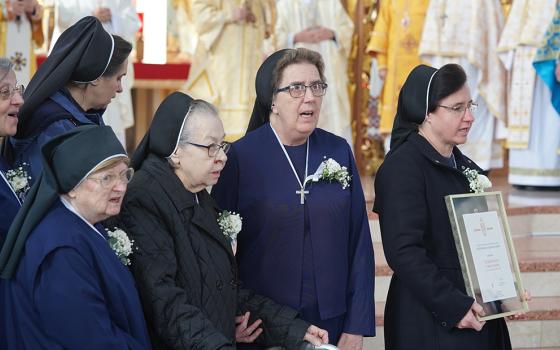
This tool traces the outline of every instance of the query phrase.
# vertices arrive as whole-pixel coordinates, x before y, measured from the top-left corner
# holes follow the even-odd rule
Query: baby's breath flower
[[[234,212],[230,212],[225,210],[219,214],[218,219],[218,224],[224,235],[232,242],[236,240],[237,234],[241,231],[242,225],[242,219],[240,215]]]
[[[313,177],[313,181],[317,181],[320,179],[325,180],[330,182],[337,181],[341,183],[343,190],[350,186],[349,185],[351,181],[351,177],[348,173],[346,166],[341,166],[335,159],[329,158],[321,163],[317,171],[315,176]]]
[[[125,265],[130,265],[130,261],[129,256],[132,252],[132,249],[134,241],[129,239],[125,231],[114,227],[114,230],[106,230],[109,237],[108,242],[110,246],[114,251],[117,256],[121,261]]]
[[[31,177],[29,177],[24,167],[28,164],[24,163],[22,165],[14,169],[8,170],[6,173],[6,178],[8,182],[20,200],[24,199],[26,194],[30,187],[30,183]]]
[[[475,193],[483,193],[486,188],[490,188],[492,185],[491,181],[489,180],[487,176],[478,173],[475,169],[467,169],[463,172],[469,182],[469,186],[471,191]]]

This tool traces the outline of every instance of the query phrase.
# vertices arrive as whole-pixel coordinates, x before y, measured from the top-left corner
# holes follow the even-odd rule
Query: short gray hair
[[[0,60],[0,81],[4,79],[12,69],[13,68],[13,64],[11,60],[7,58],[3,57],[1,57]]]
[[[185,118],[186,118],[181,134],[178,139],[177,147],[186,145],[192,138],[196,130],[193,130],[193,115],[205,115],[214,117],[218,117],[219,113],[215,106],[203,100],[197,99],[192,102],[187,113]]]

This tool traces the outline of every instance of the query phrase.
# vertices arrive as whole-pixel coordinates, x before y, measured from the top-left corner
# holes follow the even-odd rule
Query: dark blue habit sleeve
[[[0,248],[1,248],[10,226],[18,211],[19,211],[20,205],[13,193],[6,183],[0,178],[0,214],[1,212],[0,221]]]
[[[93,266],[73,248],[63,247],[55,250],[46,257],[38,271],[35,280],[33,291],[33,302],[42,324],[45,333],[66,349],[80,349],[87,350],[106,349],[146,349],[147,344],[140,343],[113,323],[110,316],[111,312],[107,307]]]
[[[352,194],[349,251],[349,276],[347,290],[347,310],[343,332],[353,334],[359,334],[367,336],[375,336],[374,287],[374,266],[373,249],[369,227],[369,223],[367,213],[365,206],[365,199],[358,172],[352,154],[350,154],[351,169],[350,170],[352,177],[351,188]]]
[[[75,128],[75,126],[69,119],[57,120],[51,124],[35,138],[20,139],[12,139],[15,155],[14,164],[19,165],[26,163],[28,166],[28,175],[31,176],[31,183],[32,185],[41,172],[42,168],[41,149],[44,144],[53,138]]]

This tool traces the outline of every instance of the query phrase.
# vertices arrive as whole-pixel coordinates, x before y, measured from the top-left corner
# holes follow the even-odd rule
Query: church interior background
[[[521,189],[508,184],[508,158],[505,140],[500,145],[505,152],[502,166],[491,169],[490,176],[495,190],[503,192],[524,284],[533,296],[529,312],[518,320],[508,321],[514,349],[560,349],[560,193],[557,188],[541,190]],[[136,0],[137,12],[143,26],[138,32],[133,55],[135,76],[132,92],[134,112],[134,126],[127,130],[127,150],[132,151],[142,138],[159,103],[172,91],[183,89],[192,69],[198,62],[193,61],[195,41],[192,36],[192,26],[188,23],[190,7],[189,0],[169,0],[165,3]],[[381,4],[376,0],[340,0],[355,25],[347,64],[348,88],[351,110],[351,122],[354,141],[353,148],[362,179],[369,210],[374,197],[373,178],[384,157],[384,144],[382,135],[379,130],[380,118],[378,111],[382,82],[377,75],[375,57],[366,51],[379,14]],[[366,340],[365,349],[383,349],[383,311],[390,278],[392,273],[384,258],[377,215],[370,211],[369,216],[376,261],[376,314],[377,337]],[[42,61],[47,50],[54,23],[54,6],[45,0],[43,27],[46,39],[44,44],[38,51],[38,63]],[[272,24],[275,20],[274,0],[268,0],[272,10],[262,15]],[[512,7],[511,1],[501,0],[504,19]],[[560,149],[555,156],[560,157]],[[275,33],[266,33],[273,37]],[[407,24],[405,17],[402,24]]]

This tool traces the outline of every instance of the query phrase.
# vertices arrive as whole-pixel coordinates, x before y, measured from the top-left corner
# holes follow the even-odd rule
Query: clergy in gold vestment
[[[418,52],[418,46],[420,42],[425,16],[429,1],[425,0],[381,0],[379,13],[367,50],[371,54],[377,58],[379,72],[384,83],[381,95],[380,112],[381,119],[380,132],[387,135],[391,133],[396,110],[399,91],[411,70],[420,63]]]
[[[555,187],[560,185],[560,155],[557,151],[559,143],[560,116],[550,103],[551,93],[544,80],[537,73],[533,65],[539,48],[546,45],[546,34],[555,14],[556,0],[517,0],[513,3],[499,43],[500,56],[510,74],[508,110],[508,146],[510,150],[508,181],[514,185]]]
[[[227,140],[233,141],[245,134],[255,97],[254,83],[257,70],[263,59],[263,44],[266,28],[264,17],[267,2],[262,0],[191,0],[192,21],[197,32],[198,42],[193,59],[191,72],[184,88],[187,93],[195,98],[204,99],[218,107],[224,126]]]
[[[43,36],[41,20],[43,12],[42,6],[35,0],[0,0],[0,57],[5,57],[11,60],[14,66],[14,70],[19,84],[27,85],[32,76],[36,70],[36,60],[34,52],[35,46],[39,46],[43,44],[44,37]]]
[[[503,11],[499,0],[431,0],[426,16],[423,34],[419,49],[420,57],[434,67],[439,67],[447,63],[458,63],[465,69],[473,100],[479,106],[474,113],[475,121],[469,133],[468,142],[459,147],[462,152],[477,163],[482,169],[499,168],[503,167],[503,148],[500,141],[506,138],[505,122],[506,114],[506,72],[496,51],[504,21]]]
[[[319,52],[325,63],[325,77],[328,84],[327,94],[323,97],[323,105],[318,123],[318,127],[342,137],[353,147],[353,142],[351,125],[350,102],[348,92],[348,86],[347,65],[354,25],[343,6],[339,0],[278,0],[277,5],[277,14],[275,30],[277,49],[302,47]]]

